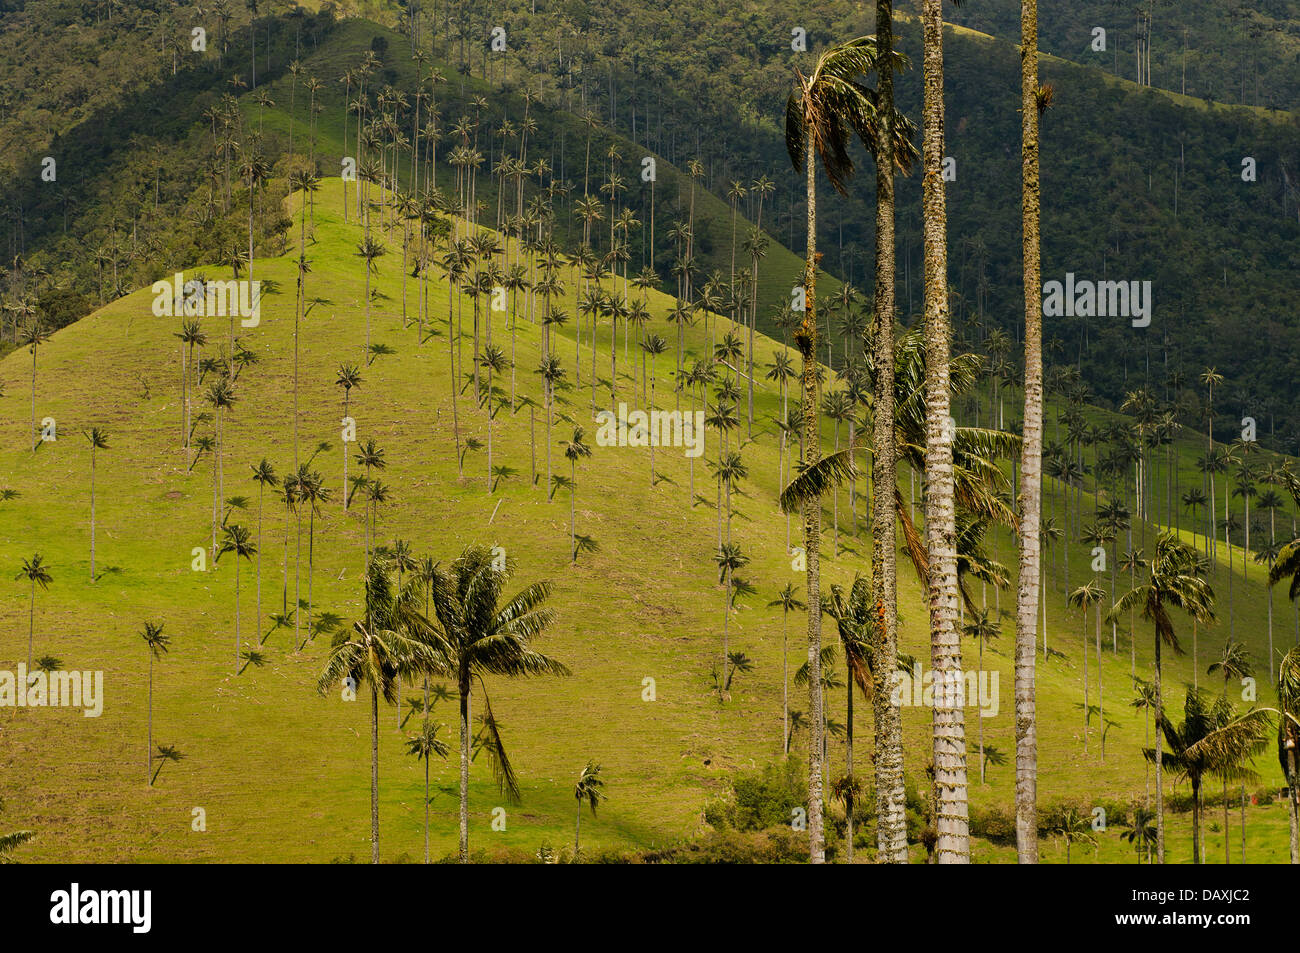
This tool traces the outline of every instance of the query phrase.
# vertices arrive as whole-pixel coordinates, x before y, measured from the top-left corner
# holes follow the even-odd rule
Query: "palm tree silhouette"
[[[601,766],[589,760],[581,772],[575,787],[574,795],[577,802],[575,829],[574,863],[576,863],[580,855],[580,832],[582,809],[584,801],[589,807],[594,819],[598,803],[608,798],[603,792],[604,781],[601,775]]]
[[[348,363],[341,363],[337,368],[335,384],[343,389],[344,393],[343,415],[345,420],[350,416],[350,395],[352,389],[360,387],[364,380],[357,365]],[[348,464],[348,451],[347,442],[343,441],[343,481],[342,486],[346,489],[348,482],[347,468]],[[344,491],[343,498],[344,511],[346,512],[351,495]]]
[[[484,741],[499,787],[513,804],[518,802],[520,794],[514,770],[506,754],[486,689],[485,676],[569,675],[565,665],[533,649],[533,642],[554,620],[553,612],[543,604],[553,591],[550,582],[533,582],[508,600],[503,600],[504,588],[516,569],[512,556],[497,557],[487,546],[469,546],[449,566],[435,570],[431,590],[432,612],[437,625],[420,630],[419,635],[437,661],[430,671],[455,677],[460,701],[460,862],[468,863],[468,822],[471,692],[474,679],[478,681],[484,700]]]
[[[53,579],[41,555],[37,552],[30,560],[24,559],[20,570],[14,579],[26,579],[30,584],[29,621],[29,640],[27,666],[31,669],[34,637],[34,611],[36,587],[39,585],[42,590],[47,590]]]
[[[223,538],[217,553],[216,562],[226,553],[233,553],[235,557],[235,672],[239,673],[239,658],[242,645],[240,637],[239,587],[239,559],[250,560],[258,551],[256,544],[251,541],[251,535],[246,528],[237,524],[226,524],[223,529]]]
[[[591,447],[584,442],[584,430],[580,427],[575,427],[573,432],[572,441],[562,441],[565,448],[564,454],[571,466],[570,488],[571,510],[571,560],[576,563],[577,556],[575,528],[575,507],[574,502],[576,490],[576,464],[578,460],[590,458],[592,454]]]
[[[1164,821],[1162,720],[1160,714],[1163,710],[1161,678],[1162,647],[1168,644],[1176,654],[1182,654],[1169,609],[1180,609],[1202,625],[1213,619],[1214,590],[1201,575],[1195,550],[1185,544],[1173,533],[1164,533],[1158,537],[1147,581],[1124,594],[1108,613],[1108,617],[1116,617],[1122,612],[1140,608],[1144,619],[1153,623],[1155,634],[1154,667],[1155,710],[1158,714],[1155,751],[1157,807],[1157,862],[1164,864]]]
[[[782,611],[782,671],[783,675],[782,698],[782,724],[783,754],[789,755],[789,739],[788,664],[788,616],[791,611],[805,610],[806,605],[797,598],[798,589],[791,582],[787,582],[786,586],[779,591],[777,599],[768,603],[768,607],[780,607]]]
[[[390,704],[396,700],[398,680],[402,674],[417,675],[433,670],[437,661],[422,639],[430,630],[429,623],[418,613],[420,583],[414,578],[402,590],[396,587],[392,569],[384,560],[374,559],[367,568],[365,582],[365,619],[353,623],[351,630],[341,629],[335,637],[329,658],[317,681],[317,691],[323,695],[340,682],[352,692],[364,685],[369,688],[371,699],[371,829],[372,863],[379,863],[378,789],[378,703],[381,696]]]
[[[257,465],[251,466],[252,478],[258,485],[258,517],[257,540],[258,554],[256,566],[257,580],[257,623],[260,628],[262,603],[261,594],[261,552],[263,548],[262,536],[263,524],[263,511],[264,493],[267,486],[274,488],[279,485],[279,479],[272,465],[264,457]]]
[[[169,651],[171,638],[164,634],[162,624],[146,621],[140,636],[146,645],[149,656],[149,675],[146,763],[146,780],[151,786],[152,780],[150,773],[152,763],[151,754],[153,750],[152,733],[153,687],[153,663]]]
[[[91,501],[91,538],[90,561],[90,577],[92,584],[95,580],[95,531],[96,527],[95,514],[95,475],[96,451],[109,448],[108,432],[98,427],[93,427],[85,435],[91,446],[91,479],[90,483]]]
[[[426,723],[421,726],[416,736],[406,741],[407,753],[424,761],[424,861],[426,865],[430,862],[429,849],[429,807],[431,799],[429,793],[429,767],[432,757],[436,756],[445,760],[451,747],[437,736],[439,732],[445,725]]]

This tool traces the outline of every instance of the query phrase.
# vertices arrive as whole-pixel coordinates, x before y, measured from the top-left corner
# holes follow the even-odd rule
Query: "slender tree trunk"
[[[876,146],[876,185],[874,333],[875,367],[872,451],[872,596],[874,611],[871,642],[874,656],[872,704],[874,724],[878,859],[885,863],[907,863],[907,850],[901,714],[892,692],[897,654],[896,527],[895,495],[897,480],[894,391],[895,263],[894,78],[891,68],[878,73],[879,104]],[[892,0],[877,0],[877,56],[888,57],[893,53]]]
[[[90,579],[93,584],[95,580],[95,501],[95,465],[96,455],[94,446],[92,445],[90,493],[91,507],[91,516]]]
[[[1296,747],[1291,747],[1287,753],[1287,771],[1290,863],[1294,865],[1300,863],[1300,774],[1297,770],[1297,758]],[[1288,726],[1288,735],[1295,743],[1297,732],[1293,727]]]
[[[941,0],[923,0],[923,186],[926,383],[925,530],[930,564],[928,577],[932,666],[936,679],[943,678],[945,691],[935,693],[933,712],[936,818],[938,834],[936,853],[937,863],[969,863],[969,843],[964,713],[956,694],[962,674],[961,649],[956,623],[958,609],[955,513],[949,367],[951,342],[946,271],[946,213],[942,172],[944,132],[942,22]]]
[[[1039,160],[1037,99],[1038,77],[1037,0],[1022,0],[1021,13],[1023,286],[1025,317],[1025,375],[1022,454],[1020,468],[1022,477],[1018,508],[1020,520],[1015,659],[1016,803],[1017,860],[1022,864],[1038,863],[1035,632],[1038,602],[1046,599],[1041,590],[1041,535],[1043,412],[1042,318],[1040,293]],[[1046,656],[1046,626],[1044,621],[1044,652]]]
[[[1163,755],[1163,735],[1161,723],[1162,705],[1161,638],[1157,632],[1155,639],[1154,674],[1155,706],[1156,712],[1155,755],[1155,776],[1157,819],[1157,862],[1163,865],[1165,860],[1164,843],[1164,806],[1162,773]]]
[[[821,508],[819,500],[801,504],[801,518],[803,522],[807,579],[809,702],[809,757],[808,824],[810,863],[824,863],[822,757],[822,727],[823,711],[821,665],[821,616],[819,582],[819,559]],[[807,259],[805,263],[805,311],[800,334],[800,348],[803,359],[803,412],[807,462],[810,467],[821,457],[817,414],[818,402],[815,302],[815,286],[817,265],[815,226],[816,150],[810,142],[806,151],[807,235]]]
[[[378,690],[372,687],[371,724],[371,803],[370,807],[371,825],[372,864],[379,864],[379,830],[378,795]]]
[[[1201,854],[1201,807],[1200,784],[1199,779],[1193,779],[1191,784],[1192,792],[1192,824],[1193,846],[1193,863],[1198,865],[1203,862]],[[1225,830],[1225,839],[1227,834]]]
[[[468,677],[462,677],[459,684],[460,720],[460,765],[459,788],[459,861],[463,864],[468,863],[468,821],[470,721],[470,685]]]
[[[783,674],[782,696],[783,718],[782,738],[783,754],[789,756],[789,718],[788,685],[788,610],[783,608],[782,670]]]
[[[153,656],[151,647],[149,661],[149,687],[147,733],[146,768],[146,776],[149,786],[152,786],[151,768],[153,747],[152,740],[152,711],[153,689]]]

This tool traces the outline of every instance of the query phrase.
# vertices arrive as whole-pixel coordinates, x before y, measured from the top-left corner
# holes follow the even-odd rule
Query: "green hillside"
[[[296,653],[284,628],[265,637],[266,664],[232,675],[235,567],[228,557],[204,574],[191,571],[191,550],[209,542],[213,457],[186,471],[176,321],[152,317],[148,290],[130,295],[66,329],[37,349],[36,413],[57,420],[59,440],[28,452],[31,354],[21,350],[4,359],[3,487],[18,493],[0,505],[0,564],[13,568],[37,551],[55,579],[35,600],[35,654],[57,656],[65,668],[105,670],[103,717],[53,709],[6,711],[3,793],[10,821],[41,833],[24,855],[32,860],[323,860],[367,853],[367,707],[313,692],[327,647],[323,636]],[[372,335],[395,352],[371,363],[350,403],[360,440],[374,439],[386,450],[391,502],[379,510],[376,541],[409,540],[415,552],[446,561],[471,542],[502,546],[520,565],[517,583],[551,579],[557,616],[544,648],[574,670],[572,678],[489,682],[493,705],[522,783],[524,803],[508,809],[506,831],[491,831],[491,808],[504,804],[484,763],[473,764],[471,846],[491,854],[567,845],[572,821],[572,779],[588,757],[606,767],[609,801],[583,827],[587,848],[661,848],[700,833],[705,804],[725,792],[732,770],[764,764],[780,752],[781,619],[765,605],[791,576],[783,517],[775,509],[778,393],[766,384],[759,390],[756,439],[742,450],[751,475],[736,496],[732,535],[752,561],[743,572],[758,594],[741,600],[729,624],[731,644],[755,661],[720,704],[707,673],[721,653],[722,591],[712,561],[718,528],[705,467],[696,465],[698,505],[689,505],[689,462],[677,451],[656,453],[657,484],[651,487],[648,454],[636,448],[599,447],[576,473],[576,528],[600,546],[569,565],[566,492],[546,500],[544,414],[537,414],[539,484],[530,485],[529,414],[500,410],[493,424],[493,454],[516,470],[490,493],[484,450],[471,452],[457,481],[447,372],[446,287],[429,282],[429,314],[439,328],[422,346],[401,320],[402,276],[391,255],[378,264]],[[336,364],[359,360],[364,331],[364,272],[354,252],[361,229],[341,222],[341,183],[326,180],[317,196],[306,296],[318,302],[302,327],[299,423],[304,459],[319,441],[332,444],[312,461],[338,495],[342,474]],[[1039,668],[1042,802],[1121,803],[1142,794],[1142,719],[1128,707],[1126,643],[1103,669],[1115,699],[1105,761],[1081,751],[1076,619],[1064,615],[1060,588],[1049,598],[1050,643],[1061,652]],[[248,467],[265,457],[283,474],[292,463],[293,249],[285,257],[256,261],[256,275],[275,284],[258,327],[239,336],[259,360],[242,371],[222,442],[224,496],[245,495],[251,502],[230,520],[256,528],[259,505]],[[420,854],[422,773],[404,746],[396,710],[381,711],[381,850],[385,860]],[[319,610],[357,617],[365,541],[360,508],[344,515],[336,498],[315,523],[314,602]],[[262,619],[255,618],[255,564],[240,566],[241,634],[266,633],[281,601],[286,512],[268,496],[262,521]],[[185,755],[145,786],[146,652],[137,634],[145,621],[162,622],[175,643],[155,668],[154,740]],[[556,349],[569,371],[551,438],[555,467],[574,423],[590,428],[589,372],[574,380],[572,323],[559,332]],[[985,743],[1013,751],[1009,656],[994,642],[984,658],[1004,686],[1001,710],[984,724]],[[920,593],[908,569],[899,569],[904,649],[924,657],[926,637]],[[539,402],[540,328],[519,320],[516,362],[519,392]],[[26,589],[16,584],[3,608],[4,664],[12,668],[25,654]],[[96,457],[98,581],[89,582],[89,445],[81,433],[105,427],[111,444]],[[1261,658],[1263,599],[1253,568],[1251,595],[1237,604],[1237,634]],[[975,810],[1009,806],[1012,769],[1000,764],[970,790]],[[1286,820],[1277,808],[1251,808],[1254,860],[1280,859],[1283,839],[1259,837]],[[442,793],[433,802],[431,835],[436,857],[455,848],[455,796]],[[866,570],[865,542],[842,534],[840,556],[825,561],[829,582]],[[487,416],[461,395],[462,436],[487,443]],[[673,366],[671,351],[652,363],[661,407]],[[928,711],[904,709],[907,737],[927,737]],[[908,744],[908,778],[923,778],[925,744]],[[667,337],[666,298],[652,292],[653,329]],[[688,358],[703,357],[708,338],[700,325],[687,334]],[[1166,662],[1171,709],[1187,662]],[[858,759],[869,749],[869,715],[858,706]],[[619,343],[619,395],[632,397],[632,380]],[[455,783],[453,764],[433,766],[435,789]],[[1007,849],[978,840],[976,860],[1003,858]],[[1087,559],[1074,547],[1070,578],[1082,577]],[[207,326],[214,348],[226,337],[224,319]],[[494,341],[509,339],[506,317],[494,315]],[[599,373],[610,344],[602,324],[597,341]],[[831,693],[831,718],[843,719],[843,692]],[[1276,761],[1265,755],[1259,769],[1277,786]],[[206,811],[207,831],[190,830],[195,807]],[[1126,857],[1112,836],[1100,859]],[[656,701],[641,701],[646,677],[656,681]],[[454,723],[454,709],[442,703],[433,718]],[[760,339],[763,366],[780,346]],[[1171,832],[1171,859],[1188,847]],[[793,624],[792,660],[802,636]]]

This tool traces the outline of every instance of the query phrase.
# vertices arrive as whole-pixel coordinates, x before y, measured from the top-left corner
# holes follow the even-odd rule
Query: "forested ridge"
[[[1102,71],[1047,57],[1043,75],[1057,95],[1044,132],[1044,276],[1152,281],[1155,319],[1141,333],[1108,318],[1065,318],[1051,329],[1051,361],[1076,365],[1104,406],[1117,407],[1136,381],[1166,389],[1187,424],[1204,417],[1177,383],[1222,346],[1222,423],[1254,415],[1280,450],[1300,446],[1300,328],[1291,303],[1300,293],[1300,130],[1294,113],[1223,107],[1113,80]],[[759,214],[756,179],[773,182],[761,215],[772,242],[798,251],[802,199],[772,118],[794,67],[791,18],[777,3],[661,5],[632,3],[589,5],[452,4],[421,14],[417,31],[450,76],[439,134],[445,137],[476,96],[487,95],[482,115],[508,114],[499,94],[537,93],[553,181],[561,184],[558,239],[572,250],[580,231],[574,211],[590,167],[585,134],[594,128],[599,172],[611,133],[621,145],[619,177],[642,232],[631,242],[636,268],[649,266],[648,202],[634,151],[660,156],[670,166],[656,196],[655,268],[666,279],[683,250],[671,227],[684,218],[690,179],[678,173],[697,160],[700,185],[718,198],[696,220],[693,267],[701,279],[730,267],[732,243],[743,244]],[[10,88],[0,134],[36,147],[6,152],[6,298],[35,295],[57,326],[159,273],[149,249],[176,263],[215,257],[239,243],[240,216],[214,206],[205,182],[215,151],[202,147],[206,113],[235,96],[252,110],[249,11],[227,4],[226,20],[211,13],[212,44],[196,65],[184,26],[196,17],[169,4],[115,4],[111,23],[102,4],[41,0],[5,14],[0,57],[25,64]],[[949,37],[949,152],[953,159],[950,271],[958,333],[978,347],[993,326],[1018,337],[1017,210],[998,191],[1016,168],[1017,105],[1007,86],[1018,68],[1015,46],[959,31]],[[328,3],[320,14],[263,4],[258,23],[262,80],[281,84],[294,57],[304,62],[330,37],[337,9]],[[820,224],[827,271],[859,288],[873,267],[871,190],[860,184]],[[899,294],[906,320],[920,299],[919,179],[899,179]],[[786,256],[759,266],[758,326],[776,334],[798,263]],[[809,39],[871,30],[870,18],[847,3],[829,3],[798,18]],[[919,108],[919,72],[899,76],[899,106],[913,116]],[[67,152],[58,185],[38,187],[41,157]],[[508,51],[494,58],[476,36],[508,23]],[[899,22],[900,47],[916,63],[920,39],[914,21]],[[37,38],[53,34],[66,56],[44,58],[25,56]],[[339,77],[325,75],[319,103],[333,107],[342,98]],[[273,131],[259,148],[273,156],[288,143]],[[394,6],[389,22],[411,34],[411,17]],[[414,77],[391,66],[391,79],[409,90]],[[1254,160],[1257,181],[1242,182],[1244,158]],[[258,219],[266,241],[284,223]],[[29,282],[13,266],[16,256],[28,264]],[[675,24],[671,34],[655,26],[663,17]],[[486,161],[501,153],[488,142]]]

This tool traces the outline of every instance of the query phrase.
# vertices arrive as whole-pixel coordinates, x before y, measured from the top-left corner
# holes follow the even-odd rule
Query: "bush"
[[[975,836],[980,836],[996,844],[1014,843],[1016,831],[1014,814],[997,807],[982,809],[972,807],[970,811],[970,833]]]
[[[807,784],[799,762],[790,757],[783,761],[770,763],[757,771],[737,773],[733,782],[732,797],[710,803],[705,809],[705,820],[712,826],[720,830],[754,831],[770,828],[790,828],[793,809],[807,804]]]
[[[808,849],[806,833],[793,831],[786,826],[762,831],[714,831],[691,842],[662,849],[643,852],[638,859],[645,863],[725,864],[806,863]]]

